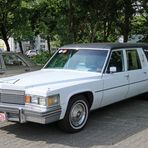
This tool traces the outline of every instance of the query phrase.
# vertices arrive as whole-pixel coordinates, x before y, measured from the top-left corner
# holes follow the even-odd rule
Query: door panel
[[[103,76],[104,82],[104,93],[102,103],[101,107],[102,106],[104,106],[112,103],[117,102],[121,100],[125,99],[126,96],[128,91],[128,81],[127,72],[122,72],[118,73],[110,74],[106,74]]]
[[[130,49],[126,50],[127,62],[127,68],[129,76],[129,91],[127,97],[131,97],[145,92],[145,87],[146,87],[148,82],[147,81],[147,74],[145,70],[144,65],[142,62],[144,62],[139,56],[142,51],[142,49],[140,48],[138,49]]]
[[[121,48],[120,50],[116,50],[112,51],[111,55],[110,60],[107,67],[106,72],[103,76],[104,84],[104,92],[102,101],[101,106],[104,106],[121,100],[125,99],[126,96],[128,91],[128,87],[129,79],[127,71],[125,71],[125,54]],[[110,68],[115,66],[116,72],[112,73],[110,72]]]
[[[129,76],[129,91],[127,97],[137,96],[135,95],[137,95],[145,92],[145,88],[148,82],[147,80],[146,82],[146,76],[147,76],[142,69],[138,70],[130,71],[128,72]]]

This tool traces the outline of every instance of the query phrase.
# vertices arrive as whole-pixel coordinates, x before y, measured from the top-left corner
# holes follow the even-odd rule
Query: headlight
[[[31,96],[31,98],[30,102],[34,104],[38,104],[39,102],[39,97],[35,96]]]
[[[32,95],[28,96],[28,94],[25,98],[25,100],[26,104],[30,103],[44,106],[51,106],[56,105],[60,103],[60,99],[59,95],[55,95],[47,97],[36,96],[34,95],[30,96]]]
[[[38,104],[41,105],[46,106],[46,101],[47,103],[46,98],[42,97],[41,97],[40,96]]]

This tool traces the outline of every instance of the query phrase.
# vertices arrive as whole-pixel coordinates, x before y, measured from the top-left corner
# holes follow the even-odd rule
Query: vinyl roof
[[[88,43],[84,44],[73,44],[62,46],[61,49],[81,49],[79,48],[86,49],[97,48],[110,49],[125,48],[140,47],[147,47],[148,49],[148,43]]]

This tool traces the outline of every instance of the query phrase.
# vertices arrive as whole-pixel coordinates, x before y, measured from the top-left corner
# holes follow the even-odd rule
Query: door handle
[[[144,70],[144,74],[147,74],[146,70],[145,72]]]
[[[129,74],[126,74],[125,77],[129,78]]]

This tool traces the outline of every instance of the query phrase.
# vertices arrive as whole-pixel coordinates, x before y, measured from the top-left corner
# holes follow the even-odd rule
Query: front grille
[[[0,89],[0,102],[3,103],[18,104],[24,105],[25,103],[25,92],[24,91],[12,90]]]

